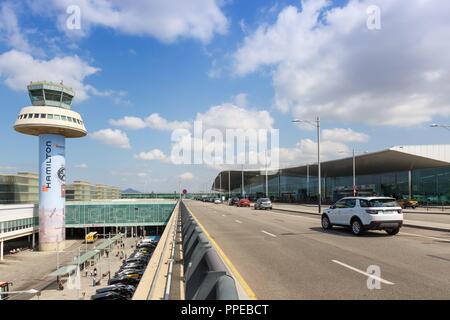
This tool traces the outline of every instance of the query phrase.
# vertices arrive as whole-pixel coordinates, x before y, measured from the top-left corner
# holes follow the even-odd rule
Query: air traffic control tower
[[[33,82],[27,87],[32,106],[24,107],[17,118],[14,128],[18,132],[29,135],[39,136],[39,186],[40,190],[39,203],[39,251],[53,251],[58,247],[64,249],[65,232],[65,138],[83,138],[87,133],[80,114],[71,110],[71,106],[74,93],[72,89],[61,84],[46,82]]]

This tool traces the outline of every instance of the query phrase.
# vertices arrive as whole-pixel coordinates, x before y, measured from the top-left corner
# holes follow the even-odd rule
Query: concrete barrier
[[[132,300],[160,300],[165,298],[166,275],[169,273],[169,267],[168,260],[170,259],[171,249],[169,245],[173,242],[171,236],[176,230],[180,203],[178,202],[173,211],[168,223],[148,264],[144,274],[133,296]]]
[[[185,283],[185,296],[186,300],[239,300],[238,294],[235,281],[228,271],[224,263],[201,229],[190,214],[183,202],[180,205],[181,225],[182,235]]]

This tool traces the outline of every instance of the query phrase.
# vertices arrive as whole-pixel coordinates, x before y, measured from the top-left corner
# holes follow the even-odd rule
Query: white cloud
[[[149,128],[161,131],[172,131],[176,129],[189,129],[191,126],[189,122],[185,121],[168,121],[167,119],[163,118],[157,113],[153,113],[144,119],[132,116],[125,116],[124,118],[116,120],[111,119],[109,122],[112,126],[117,126],[129,129],[138,129]]]
[[[137,159],[148,161],[156,161],[167,162],[168,160],[167,156],[160,150],[158,149],[154,149],[148,152],[139,152],[141,153],[135,155],[134,157]]]
[[[237,94],[233,99],[233,102],[236,106],[240,107],[245,108],[248,106],[248,98],[247,94],[243,93],[239,93],[241,94]]]
[[[5,42],[11,47],[23,51],[28,52],[32,51],[31,46],[21,30],[18,21],[16,14],[14,10],[12,2],[5,2],[0,5],[0,39]]]
[[[132,104],[130,100],[126,99],[128,92],[123,90],[119,90],[119,91],[109,89],[107,90],[99,90],[94,87],[90,85],[86,85],[85,88],[88,93],[94,96],[102,97],[106,97],[111,99],[115,105],[121,105],[128,106]]]
[[[188,122],[184,121],[183,122],[179,121],[173,121],[171,122],[162,117],[157,113],[153,113],[145,119],[145,121],[148,127],[154,129],[164,131],[171,131],[177,129],[182,129],[182,128],[186,129],[190,128],[190,124]]]
[[[112,1],[104,0],[49,0],[46,6],[39,5],[43,8],[32,7],[36,10],[49,10],[49,6],[57,9],[59,16],[59,26],[68,33],[66,29],[66,8],[70,5],[76,5],[80,6],[82,18],[80,36],[88,33],[90,28],[97,26],[113,29],[125,34],[154,37],[164,42],[172,42],[180,38],[194,38],[206,43],[210,41],[215,34],[225,34],[229,24],[220,7],[223,1],[215,0],[192,0],[188,1],[170,0],[161,1],[157,0],[116,0]]]
[[[114,119],[109,120],[109,123],[114,126],[125,127],[123,128],[134,129],[141,129],[146,127],[147,126],[144,120],[141,119],[141,118],[129,116],[125,116],[124,118],[117,120],[112,120]]]
[[[225,150],[232,150],[236,152],[232,146],[236,143],[233,141],[227,141],[226,136],[227,129],[240,129],[244,130],[243,134],[245,135],[249,129],[254,129],[256,134],[261,133],[255,131],[260,129],[269,130],[273,129],[274,120],[268,111],[255,109],[243,108],[230,103],[223,104],[210,107],[205,113],[197,113],[195,120],[202,123],[203,134],[210,129],[216,130],[222,134],[223,140],[218,140],[212,139],[208,141],[204,137],[200,137],[200,141],[191,131],[191,134],[183,134],[179,141],[172,144],[172,161],[176,163],[181,150],[190,150],[192,154],[197,152],[203,155],[203,163],[212,168],[223,168],[228,166],[219,163],[226,163],[222,156],[225,156]],[[235,162],[240,155],[234,153]],[[216,153],[219,150],[223,150],[223,155]],[[265,141],[259,140],[260,143]]]
[[[5,79],[5,84],[11,89],[19,91],[26,90],[26,86],[32,81],[36,81],[43,80],[57,82],[64,81],[65,84],[73,88],[76,92],[76,98],[80,101],[84,100],[88,98],[88,92],[90,87],[84,84],[85,78],[98,72],[99,69],[91,66],[77,56],[56,57],[49,60],[39,60],[35,59],[29,54],[15,50],[12,50],[0,55],[0,77]]]
[[[249,109],[240,107],[231,103],[223,104],[211,107],[206,113],[198,113],[196,117],[196,121],[202,121],[205,129],[209,128],[213,128],[225,131],[227,129],[268,129],[272,128],[274,121],[269,112],[264,110]]]
[[[321,135],[324,140],[337,141],[346,143],[351,142],[366,142],[369,140],[369,136],[365,133],[357,132],[349,128],[348,129],[342,128],[336,128],[332,129],[326,129],[322,130]]]
[[[280,148],[279,152],[280,166],[294,166],[311,163],[317,163],[317,142],[310,139],[303,139],[298,142],[294,148]],[[341,142],[323,140],[321,143],[321,161],[332,160],[332,159],[341,158],[351,153],[347,145]]]
[[[79,164],[74,167],[82,169],[87,169],[88,167],[88,165],[84,163],[80,164]]]
[[[116,129],[103,129],[89,134],[92,138],[106,144],[114,146],[120,148],[127,149],[131,148],[128,137],[125,133],[120,130]]]
[[[186,172],[182,174],[178,177],[182,180],[185,181],[189,180],[193,180],[194,179],[194,175],[190,172]]]
[[[450,42],[442,40],[450,38],[448,19],[450,12],[450,2],[439,3],[439,10],[421,0],[410,0],[407,5],[403,0],[380,0],[376,3],[381,9],[381,30],[369,30],[366,25],[367,17],[366,9],[372,2],[368,0],[351,0],[344,6],[330,8],[330,1],[320,0],[302,1],[302,11],[293,6],[284,7],[273,24],[262,24],[246,38],[234,55],[235,64],[234,69],[235,73],[242,76],[266,68],[274,69],[272,81],[276,92],[275,101],[276,107],[282,111],[293,111],[294,116],[311,118],[316,115],[344,122],[355,121],[378,125],[412,126],[430,121],[434,117],[450,115],[450,91],[448,85],[450,81],[450,56],[442,53],[450,51]]]

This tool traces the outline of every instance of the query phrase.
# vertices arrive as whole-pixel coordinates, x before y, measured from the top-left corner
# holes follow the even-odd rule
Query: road
[[[322,231],[318,216],[277,211],[261,211],[248,208],[239,208],[187,200],[186,205],[213,238],[259,299],[450,299],[450,234],[442,232],[404,227],[397,236],[392,237],[381,231],[371,231],[360,237],[355,237],[345,228],[336,228],[330,231]],[[380,267],[379,279],[380,289],[368,289],[367,283],[374,285],[374,279],[368,277],[367,270],[369,266]]]

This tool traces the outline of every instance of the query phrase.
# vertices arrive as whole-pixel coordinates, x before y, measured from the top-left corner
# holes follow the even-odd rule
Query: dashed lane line
[[[332,260],[332,262],[333,262],[349,269],[364,275],[368,277],[389,285],[394,285],[394,283],[386,280],[382,278],[372,274],[370,274],[366,272],[356,268],[344,263],[337,260]]]

